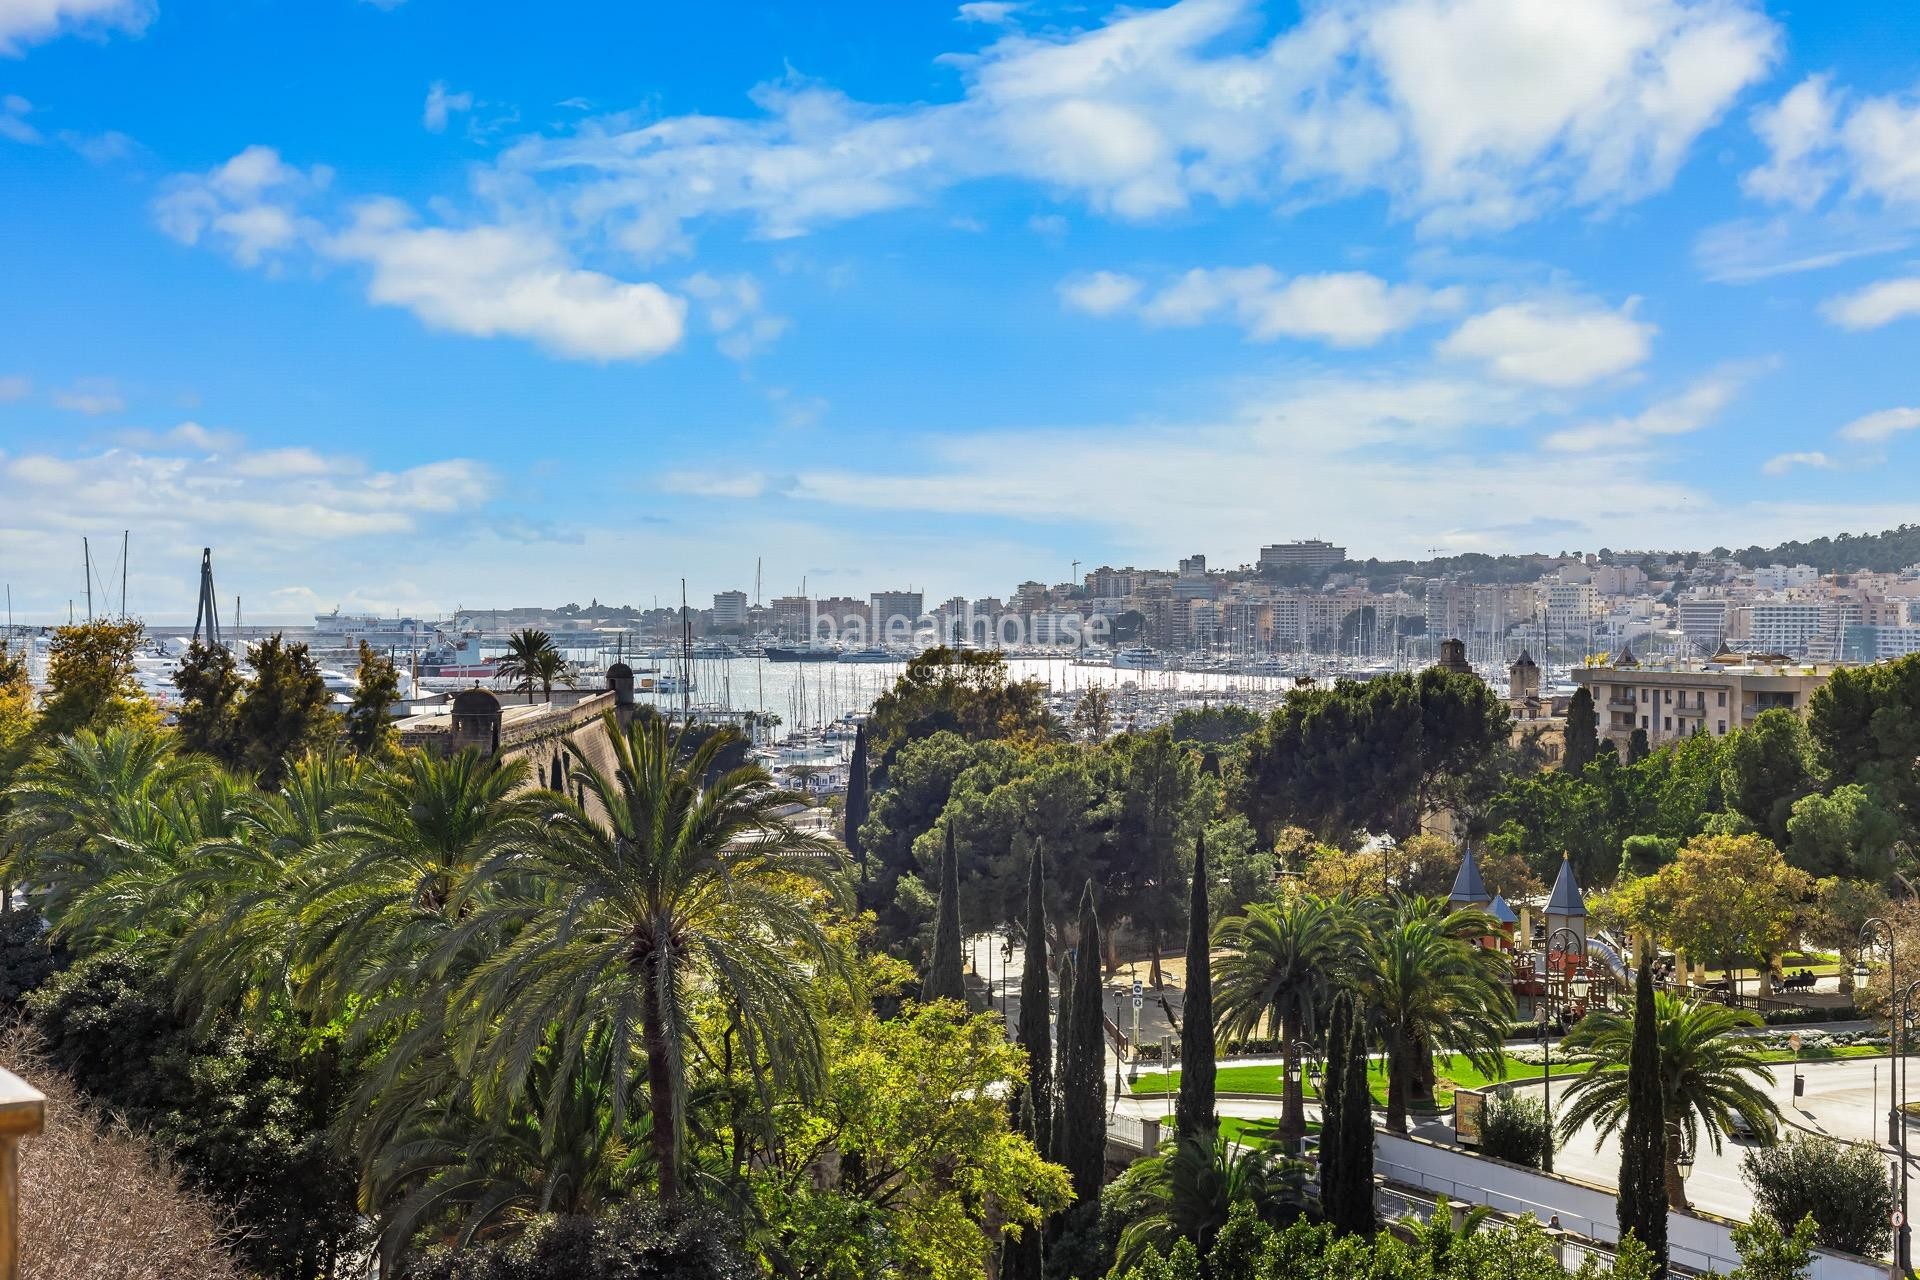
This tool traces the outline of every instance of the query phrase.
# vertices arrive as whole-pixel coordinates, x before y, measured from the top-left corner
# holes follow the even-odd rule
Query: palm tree
[[[1243,1039],[1254,1035],[1264,1023],[1278,1030],[1290,1057],[1317,1034],[1319,1022],[1357,939],[1342,904],[1312,895],[1298,895],[1270,904],[1252,904],[1244,914],[1221,921],[1214,942],[1226,950],[1214,974],[1215,1025],[1222,1038]],[[1277,1133],[1283,1140],[1296,1141],[1305,1134],[1304,1091],[1297,1072],[1288,1072],[1283,1087],[1283,1114]]]
[[[1111,1193],[1118,1204],[1138,1206],[1133,1217],[1121,1234],[1113,1274],[1123,1274],[1150,1249],[1167,1255],[1180,1238],[1191,1240],[1202,1257],[1207,1253],[1236,1203],[1249,1203],[1259,1219],[1271,1225],[1283,1225],[1303,1215],[1307,1207],[1305,1162],[1287,1158],[1276,1149],[1241,1144],[1220,1134],[1209,1133],[1163,1144],[1159,1153],[1133,1165],[1116,1182]]]
[[[1666,1143],[1664,1179],[1670,1206],[1683,1209],[1689,1206],[1678,1167],[1681,1150],[1696,1145],[1702,1127],[1718,1153],[1724,1135],[1731,1135],[1736,1115],[1755,1133],[1770,1137],[1778,1127],[1779,1109],[1760,1084],[1772,1084],[1774,1074],[1764,1065],[1756,1041],[1728,1034],[1737,1028],[1759,1024],[1752,1012],[1722,1006],[1689,1003],[1670,993],[1655,992],[1655,1014],[1659,1045]],[[1563,1142],[1590,1121],[1603,1136],[1624,1124],[1628,1109],[1627,1068],[1632,1039],[1632,1018],[1610,1011],[1595,1011],[1582,1020],[1563,1042],[1569,1063],[1591,1064],[1568,1089],[1559,1128]]]
[[[360,758],[335,751],[307,755],[293,765],[281,790],[270,795],[253,790],[239,796],[227,835],[201,843],[193,866],[178,878],[181,890],[202,897],[209,905],[177,947],[171,966],[184,992],[203,1016],[222,1010],[263,1010],[296,997],[297,953],[302,906],[327,888],[327,863],[320,853],[361,797],[370,773]]]
[[[623,1128],[614,1124],[606,1100],[613,1072],[633,1073],[637,1059],[615,1060],[609,1034],[590,1035],[579,1070],[564,1071],[555,1044],[545,1044],[536,1056],[525,1095],[513,1105],[489,1109],[463,1084],[428,1097],[416,1098],[404,1089],[383,1097],[357,1139],[363,1167],[362,1196],[379,1223],[381,1255],[387,1272],[397,1271],[402,1251],[424,1230],[455,1247],[511,1237],[544,1214],[593,1215],[625,1197],[636,1178],[635,1160]]]
[[[527,628],[508,636],[506,653],[496,663],[496,679],[510,682],[510,687],[526,693],[528,702],[532,702],[532,692],[538,686],[545,697],[550,701],[553,685],[558,682],[571,685],[573,681],[572,669],[559,652],[551,635],[543,630]]]
[[[167,947],[190,927],[203,899],[181,892],[177,879],[191,867],[200,842],[225,835],[246,784],[206,758],[177,753],[169,736],[150,729],[122,727],[99,733],[85,729],[43,748],[26,766],[8,793],[14,808],[11,822],[19,836],[6,878],[39,894],[41,907],[58,932],[83,939],[130,939],[156,949]]]
[[[513,799],[529,778],[524,760],[499,761],[471,749],[446,758],[423,752],[410,753],[394,768],[373,774],[317,847],[317,885],[301,908],[301,962],[311,966],[309,998],[323,1008],[339,1008],[350,998],[379,998],[423,985],[424,963],[436,953],[444,936],[488,890],[472,876],[534,814],[530,804]]]
[[[462,1064],[500,1098],[523,1094],[531,1062],[557,1027],[562,1063],[577,1063],[593,1033],[607,1034],[616,1060],[638,1043],[646,1057],[651,1139],[662,1200],[677,1198],[682,1182],[685,1117],[685,1057],[694,1000],[708,994],[728,1006],[751,1065],[811,1086],[823,1076],[823,1047],[810,982],[823,967],[838,973],[841,959],[821,924],[820,894],[840,894],[831,842],[788,826],[779,812],[782,797],[758,763],[723,772],[703,786],[719,755],[738,740],[732,730],[714,733],[688,751],[661,717],[641,717],[623,731],[609,711],[601,723],[614,768],[600,768],[601,755],[570,742],[575,781],[585,780],[586,807],[551,792],[535,793],[543,809],[538,826],[473,874],[482,885],[512,871],[506,888],[446,941],[453,948],[463,933],[508,940],[468,973],[454,993],[450,1015]],[[623,1123],[629,1092],[624,1074],[614,1073],[608,1093],[615,1125]]]
[[[1425,1091],[1434,1049],[1444,1048],[1463,1055],[1489,1077],[1503,1072],[1502,1044],[1514,1011],[1505,954],[1477,946],[1470,939],[1493,935],[1499,928],[1491,915],[1477,909],[1448,910],[1442,900],[1416,897],[1396,899],[1391,912],[1372,921],[1362,949],[1362,985],[1368,1020],[1385,1047],[1389,1074],[1387,1121],[1390,1131],[1406,1133],[1408,1103]]]

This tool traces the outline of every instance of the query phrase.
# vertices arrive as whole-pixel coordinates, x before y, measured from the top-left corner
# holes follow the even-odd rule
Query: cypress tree
[[[1648,734],[1645,728],[1636,727],[1632,732],[1629,740],[1626,761],[1629,765],[1649,757],[1651,751]],[[1704,720],[1700,727],[1704,729]]]
[[[1039,1226],[1023,1227],[1018,1239],[1007,1238],[1003,1244],[1001,1280],[1043,1280],[1044,1270],[1043,1228]],[[1035,1094],[1030,1090],[1023,1094],[1019,1112],[1019,1128],[1039,1150],[1045,1151],[1046,1129],[1034,1106]]]
[[[860,840],[859,829],[868,816],[868,757],[864,724],[857,730],[849,767],[849,782],[845,805],[844,844],[859,867],[861,888],[864,892],[868,879],[867,859]]]
[[[942,856],[936,930],[930,965],[924,982],[922,996],[927,1001],[942,999],[966,1000],[962,958],[962,942],[959,909],[958,868],[952,827],[949,823]]]
[[[1211,1137],[1218,1129],[1215,1100],[1216,1051],[1211,992],[1210,961],[1209,883],[1203,835],[1197,839],[1191,883],[1186,982],[1181,1031],[1181,1080],[1176,1108],[1176,1134],[1182,1142],[1191,1137]]]
[[[1576,690],[1570,701],[1564,733],[1563,770],[1576,774],[1597,757],[1598,751],[1598,719],[1591,692],[1584,686]]]
[[[1065,1147],[1066,1110],[1062,1093],[1072,1041],[1071,1023],[1072,999],[1075,983],[1075,969],[1074,954],[1070,951],[1061,957],[1057,986],[1059,995],[1055,1026],[1055,1060],[1051,1083],[1051,1129],[1048,1150],[1049,1158],[1059,1161]]]
[[[1349,1048],[1352,1001],[1350,994],[1342,990],[1333,1000],[1326,1032],[1325,1069],[1321,1086],[1321,1127],[1318,1177],[1323,1211],[1328,1212],[1341,1189],[1346,1170],[1345,1135],[1342,1119],[1344,1103],[1344,1081]]]
[[[1340,1110],[1343,1177],[1336,1225],[1351,1232],[1371,1233],[1376,1225],[1373,1197],[1374,1149],[1374,1130],[1369,1072],[1368,1041],[1364,1019],[1356,1012],[1352,1018],[1346,1066],[1343,1072],[1343,1096]]]
[[[1667,1135],[1651,959],[1643,947],[1637,958],[1635,1015],[1628,1067],[1628,1109],[1622,1139],[1617,1219],[1622,1236],[1630,1230],[1653,1255],[1657,1274],[1664,1275],[1668,1264],[1667,1217],[1669,1207],[1664,1178]]]
[[[1083,893],[1070,1014],[1067,1027],[1069,1048],[1058,1087],[1063,1139],[1054,1156],[1069,1172],[1078,1206],[1097,1206],[1104,1179],[1106,1138],[1105,1049],[1102,1001],[1100,925],[1095,910],[1091,881]]]
[[[1044,868],[1041,854],[1037,850],[1031,857],[1026,920],[1026,940],[1017,1035],[1027,1055],[1029,1070],[1024,1106],[1032,1108],[1036,1146],[1044,1156],[1051,1150],[1051,1083],[1053,1048],[1051,1036],[1049,987],[1047,967],[1044,898]]]

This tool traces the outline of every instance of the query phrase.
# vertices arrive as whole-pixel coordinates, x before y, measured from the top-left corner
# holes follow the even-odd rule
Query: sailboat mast
[[[87,618],[90,624],[93,620],[93,597],[89,538],[83,535],[83,558],[86,580]]]
[[[130,530],[123,530],[122,585],[120,614],[123,620],[127,617],[127,594],[128,560],[130,548]]]

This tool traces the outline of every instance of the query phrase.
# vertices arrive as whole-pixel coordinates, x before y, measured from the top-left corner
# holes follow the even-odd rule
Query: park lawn
[[[1799,1051],[1798,1058],[1803,1062],[1874,1058],[1887,1056],[1887,1047],[1857,1044],[1833,1046],[1806,1046]],[[1793,1051],[1785,1049],[1762,1050],[1759,1058],[1768,1063],[1791,1063],[1796,1059]]]
[[[1222,1116],[1218,1118],[1220,1134],[1229,1140],[1248,1146],[1264,1146],[1271,1142],[1279,1121],[1274,1118],[1247,1118]],[[1165,1131],[1172,1132],[1176,1117],[1169,1115],[1162,1118],[1161,1123]],[[1318,1122],[1309,1121],[1306,1126],[1308,1135],[1317,1135],[1322,1128]]]
[[[1283,1083],[1282,1067],[1278,1064],[1219,1066],[1216,1076],[1217,1092],[1281,1096]],[[1455,1088],[1480,1088],[1495,1082],[1460,1055],[1449,1055],[1436,1059],[1435,1105],[1438,1110],[1450,1110]],[[1144,1074],[1132,1089],[1136,1097],[1178,1089],[1180,1072]],[[1502,1080],[1534,1079],[1543,1074],[1543,1067],[1504,1054],[1505,1073]],[[1387,1081],[1382,1062],[1369,1063],[1369,1082],[1376,1107],[1386,1107]],[[1576,1074],[1585,1070],[1584,1064],[1554,1064],[1555,1075]],[[1318,1097],[1311,1076],[1305,1082],[1305,1098],[1314,1099]]]

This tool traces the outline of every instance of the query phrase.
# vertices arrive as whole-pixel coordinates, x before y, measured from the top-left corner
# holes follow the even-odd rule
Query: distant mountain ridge
[[[1754,546],[1732,553],[1741,564],[1751,567],[1776,563],[1811,565],[1824,572],[1892,572],[1920,563],[1920,524],[1903,524],[1897,528],[1874,534],[1843,534],[1806,541],[1789,541],[1770,548]]]

